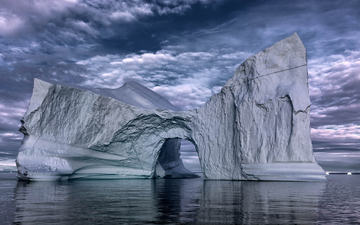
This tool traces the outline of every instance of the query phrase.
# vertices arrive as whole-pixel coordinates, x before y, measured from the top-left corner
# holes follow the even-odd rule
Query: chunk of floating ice
[[[212,96],[207,103],[197,109],[188,111],[180,111],[164,98],[139,84],[132,82],[126,83],[122,88],[110,90],[98,89],[91,91],[50,83],[36,79],[29,107],[23,118],[21,130],[25,136],[17,158],[19,176],[25,179],[46,179],[50,176],[68,176],[72,178],[86,177],[95,179],[118,178],[152,178],[158,175],[175,178],[184,177],[193,177],[192,173],[185,168],[180,158],[179,149],[180,139],[186,139],[193,143],[199,155],[201,167],[205,178],[231,180],[277,180],[296,181],[325,180],[325,172],[316,162],[313,154],[310,133],[310,105],[306,50],[298,35],[294,34],[249,58],[236,69],[235,74],[218,93]]]

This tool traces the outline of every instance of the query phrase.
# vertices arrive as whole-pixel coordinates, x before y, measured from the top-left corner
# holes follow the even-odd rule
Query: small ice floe
[[[352,173],[351,172],[347,172],[347,175],[352,175]]]

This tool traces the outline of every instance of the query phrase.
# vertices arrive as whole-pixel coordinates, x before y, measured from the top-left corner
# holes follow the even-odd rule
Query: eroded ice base
[[[315,181],[326,180],[324,173],[321,167],[316,163],[310,163],[300,162],[298,163],[291,162],[287,163],[278,163],[256,164],[242,164],[243,174],[250,180],[278,181]]]

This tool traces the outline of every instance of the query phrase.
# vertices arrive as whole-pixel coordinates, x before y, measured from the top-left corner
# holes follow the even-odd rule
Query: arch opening
[[[160,178],[195,178],[202,177],[202,173],[198,154],[195,145],[190,141],[179,138],[167,138],[164,142],[160,150],[155,169],[155,177]]]

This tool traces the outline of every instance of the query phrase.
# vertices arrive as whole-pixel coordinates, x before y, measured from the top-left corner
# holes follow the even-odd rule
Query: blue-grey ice
[[[249,58],[236,69],[235,74],[225,85],[218,94],[213,95],[206,104],[196,110],[180,111],[164,98],[136,83],[131,82],[118,89],[111,90],[101,89],[91,91],[49,83],[35,78],[33,93],[28,109],[23,118],[21,130],[25,136],[17,158],[18,176],[24,179],[44,180],[66,178],[88,178],[97,179],[120,178],[153,178],[157,176],[190,177],[194,175],[184,167],[179,155],[180,139],[186,139],[193,143],[198,153],[202,170],[205,178],[210,179],[245,180],[291,180],[296,181],[325,179],[325,174],[321,167],[317,164],[313,155],[310,133],[310,104],[306,55],[306,50],[298,35],[294,34]]]

